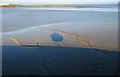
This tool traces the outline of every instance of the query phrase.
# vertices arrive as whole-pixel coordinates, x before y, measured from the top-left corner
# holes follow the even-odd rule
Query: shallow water
[[[89,23],[112,24],[117,24],[118,20],[117,15],[119,13],[115,12],[111,12],[114,11],[113,8],[101,8],[103,9],[99,8],[69,8],[70,9],[66,8],[48,8],[50,9],[46,8],[28,8],[12,7],[14,8],[10,7],[12,8],[4,8],[2,9],[3,15],[2,19],[3,21],[2,20],[3,28],[2,27],[4,33],[5,32],[20,30],[21,29],[30,27],[35,26],[45,25],[59,23],[70,22],[74,22]]]
[[[66,7],[52,8],[43,8],[45,7],[41,8],[28,8],[30,7],[24,9],[31,10],[56,10],[69,11],[94,11],[107,12],[118,12],[118,8],[78,8]]]

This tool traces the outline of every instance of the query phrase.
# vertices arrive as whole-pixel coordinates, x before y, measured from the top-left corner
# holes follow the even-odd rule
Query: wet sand
[[[3,33],[3,75],[113,75],[117,74],[118,65],[118,58],[117,43],[116,39],[117,35],[116,33],[117,33],[114,29],[107,26],[103,26],[96,24],[90,24],[75,22],[77,23],[70,23],[56,24],[40,26],[32,27],[16,31]],[[94,29],[96,32],[92,31],[94,26]],[[82,27],[78,25],[80,25],[81,23]],[[108,31],[111,30],[111,32]],[[110,35],[113,34],[112,36]]]
[[[114,26],[114,29],[111,25],[111,28],[110,25],[108,26],[98,24],[94,24],[90,23],[89,24],[76,22],[70,23],[55,24],[49,25],[39,26],[27,28],[21,30],[10,32],[3,33],[3,45],[19,45],[37,45],[38,42],[40,46],[41,45],[57,46],[55,45],[59,46],[74,47],[80,47],[95,48],[99,49],[116,50],[117,52],[118,46],[118,42],[116,37],[118,36],[117,33],[117,26]],[[53,34],[54,35],[52,39],[51,35]],[[54,39],[55,38],[59,39],[58,40]],[[57,34],[59,35],[55,35],[55,33]],[[97,32],[94,32],[95,30]],[[63,37],[62,38],[62,39],[59,38]],[[94,28],[94,31],[93,30]]]
[[[118,59],[118,32],[117,17],[117,13],[115,12],[96,12],[68,11],[51,11],[33,10],[23,9],[23,8],[19,10],[11,8],[11,10],[5,9],[3,9],[3,31],[2,36],[3,60],[3,75],[112,75],[110,74],[115,75],[117,72],[118,67],[117,63]]]
[[[92,49],[86,48],[66,47],[54,46],[50,46],[32,47],[14,46],[3,46],[3,75],[113,75],[117,74],[118,65],[118,53],[114,51],[103,50],[108,53],[103,53],[96,51]]]

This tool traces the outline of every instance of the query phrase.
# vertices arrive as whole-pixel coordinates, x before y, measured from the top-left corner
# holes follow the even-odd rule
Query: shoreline
[[[81,8],[92,7],[94,6],[87,6],[75,5],[65,5],[61,4],[61,5],[54,4],[50,5],[52,4],[48,5],[26,5],[14,4],[11,4],[7,5],[0,5],[0,7],[70,7]]]

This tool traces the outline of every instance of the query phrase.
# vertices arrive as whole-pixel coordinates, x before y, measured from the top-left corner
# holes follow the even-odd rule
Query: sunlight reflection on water
[[[43,7],[41,8],[28,8],[30,7],[24,9],[29,10],[57,10],[70,11],[96,11],[109,12],[118,12],[118,8],[76,8],[68,7],[64,7],[50,8]]]

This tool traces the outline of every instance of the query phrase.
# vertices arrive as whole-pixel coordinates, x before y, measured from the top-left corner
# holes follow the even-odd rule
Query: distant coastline
[[[20,6],[20,4],[12,4],[6,3],[2,3],[1,2],[0,7],[13,7]]]
[[[93,7],[91,6],[86,6],[74,5],[64,5],[66,4],[62,5],[64,4],[59,5],[55,4],[42,5],[26,5],[14,4],[2,4],[4,5],[0,5],[0,7],[71,7],[80,8],[89,7]]]

